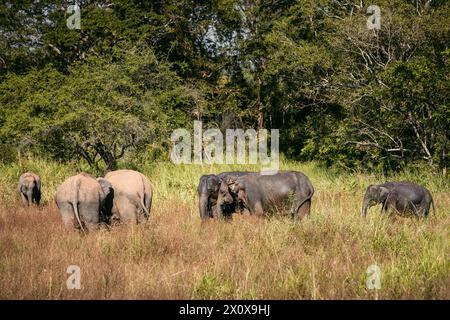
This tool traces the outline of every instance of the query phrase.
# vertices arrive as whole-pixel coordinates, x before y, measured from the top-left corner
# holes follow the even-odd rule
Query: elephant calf
[[[111,189],[111,185],[104,181],[102,186],[97,180],[87,173],[81,173],[67,179],[57,188],[56,195],[56,203],[58,207],[64,224],[67,229],[81,229],[85,234],[86,230],[90,231],[95,230],[101,220],[101,212],[109,195]]]
[[[153,188],[149,179],[139,172],[132,170],[117,170],[108,173],[105,177],[104,180],[111,184],[114,195],[113,198],[113,202],[111,210],[112,218],[124,223],[137,223],[148,220],[152,203]]]
[[[217,207],[217,201],[220,184],[228,175],[239,176],[243,176],[251,173],[249,172],[224,172],[217,175],[213,174],[203,175],[200,178],[197,190],[199,198],[199,210],[201,219],[205,220],[209,218],[214,218],[220,213],[222,216],[229,217],[237,210],[241,210],[237,197],[234,197],[233,200],[226,204],[224,202],[220,208]]]
[[[244,206],[249,210],[251,214],[262,215],[273,209],[280,211],[287,209],[293,214],[297,214],[301,218],[310,214],[311,199],[314,193],[314,188],[307,176],[300,172],[292,171],[281,171],[273,175],[264,175],[255,173],[239,177],[235,176],[229,176],[223,180],[221,184],[217,202],[218,208],[224,203],[230,203],[233,199],[233,194],[237,195],[239,200],[243,202]]]
[[[419,217],[427,217],[429,213],[431,204],[434,210],[434,204],[432,196],[429,190],[417,184],[409,182],[390,182],[378,185],[370,185],[367,189],[363,200],[362,209],[362,216],[365,217],[367,213],[368,208],[381,202],[382,206],[381,213],[385,213],[389,211],[395,210],[398,214],[403,215],[410,212]]]
[[[18,192],[21,198],[24,205],[30,205],[34,204],[39,205],[41,197],[41,182],[40,177],[36,174],[32,172],[28,171],[20,176],[18,186]]]

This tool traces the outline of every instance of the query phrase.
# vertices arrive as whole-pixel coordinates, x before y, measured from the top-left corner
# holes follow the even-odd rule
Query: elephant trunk
[[[361,215],[364,219],[366,217],[367,213],[370,203],[370,197],[366,192],[366,195],[364,197],[362,206]]]
[[[33,203],[33,187],[29,187],[26,194],[27,196],[28,204],[30,207]]]
[[[204,220],[210,217],[209,209],[208,206],[209,198],[207,194],[203,193],[201,195],[200,193],[199,204],[199,208],[201,220],[202,219]]]
[[[219,196],[218,200],[217,201],[216,207],[217,213],[217,217],[220,219],[224,218],[223,205],[223,199]]]

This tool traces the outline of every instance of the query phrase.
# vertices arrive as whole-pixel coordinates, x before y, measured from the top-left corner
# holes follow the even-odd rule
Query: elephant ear
[[[98,178],[97,180],[99,183],[102,189],[105,199],[112,191],[112,187],[111,183],[107,180],[103,178]]]
[[[390,192],[390,190],[388,188],[381,186],[379,188],[379,197],[381,201],[385,201],[387,198]]]
[[[373,197],[377,197],[377,196],[380,192],[380,187],[379,185],[371,184],[373,185],[369,185],[367,189],[367,193],[368,191]]]
[[[207,188],[209,192],[218,192],[220,184],[220,179],[217,177],[209,177],[207,181]]]
[[[202,189],[204,185],[206,177],[207,176],[203,175],[200,178],[198,187],[197,188],[197,192],[200,193],[202,192]]]

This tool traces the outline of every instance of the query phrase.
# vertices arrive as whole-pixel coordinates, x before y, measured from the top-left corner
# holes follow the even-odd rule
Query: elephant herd
[[[229,219],[235,213],[247,212],[254,215],[262,216],[271,212],[287,212],[301,219],[310,214],[311,201],[314,194],[314,188],[309,178],[301,172],[293,171],[280,171],[270,175],[257,172],[246,172],[238,171],[204,175],[200,177],[198,189],[200,217],[204,220],[215,217]],[[153,193],[153,187],[149,179],[141,173],[133,170],[117,170],[107,173],[104,177],[96,178],[86,173],[80,173],[66,179],[57,189],[55,198],[64,226],[68,229],[78,229],[85,233],[96,229],[100,223],[110,224],[114,222],[127,223],[138,223],[147,221],[150,215]],[[412,213],[418,217],[427,217],[434,203],[430,191],[419,185],[409,182],[389,182],[384,184],[368,186],[362,202],[362,217],[366,216],[368,208],[376,204],[382,204],[381,213],[395,212],[399,214]],[[39,176],[32,172],[26,172],[19,177],[18,192],[24,205],[39,204],[41,197],[41,181]]]
[[[310,214],[311,200],[314,193],[313,185],[307,176],[300,172],[294,171],[280,171],[272,175],[266,175],[256,172],[225,172],[217,175],[211,174],[203,175],[200,180],[197,191],[199,196],[199,209],[201,218],[206,219],[215,217],[229,218],[236,212],[243,213],[246,209],[250,214],[263,215],[271,211],[287,211],[293,216],[302,218]],[[395,212],[401,215],[412,213],[418,217],[427,217],[431,206],[435,207],[430,191],[419,185],[409,182],[389,182],[378,185],[370,185],[367,189],[363,199],[362,216],[366,216],[368,208],[378,203],[382,204],[381,213]]]
[[[216,175],[211,174],[202,176],[197,190],[199,195],[199,209],[201,218],[217,217],[229,218],[236,211],[242,212],[247,209],[251,214],[260,215],[260,216],[273,210],[280,211],[284,211],[288,210],[291,214],[298,214],[300,218],[310,214],[311,199],[314,193],[314,189],[309,179],[303,173],[294,171],[280,171],[272,175],[266,175],[254,172],[226,172]]]
[[[139,223],[145,221],[149,218],[152,202],[153,188],[149,179],[139,172],[131,170],[119,170],[110,172],[104,177],[96,178],[86,173],[80,173],[66,179],[57,189],[55,199],[58,208],[64,225],[67,229],[80,229],[83,233],[96,229],[100,223],[110,224],[116,221],[123,223]],[[40,177],[31,172],[27,172],[20,176],[18,190],[24,204],[39,204],[41,189]]]

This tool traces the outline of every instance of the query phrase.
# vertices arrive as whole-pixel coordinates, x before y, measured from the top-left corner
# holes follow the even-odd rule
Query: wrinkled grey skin
[[[104,189],[97,180],[87,173],[81,173],[67,179],[57,188],[56,195],[56,203],[59,209],[64,224],[67,230],[80,229],[85,233],[97,229],[98,225],[102,220],[101,211],[108,196],[109,189]]]
[[[127,224],[133,224],[147,221],[149,217],[152,203],[152,198],[153,188],[149,179],[139,172],[132,170],[117,170],[108,173],[104,178],[107,181],[112,185],[113,193],[114,192],[111,210],[112,219]]]
[[[36,174],[32,172],[28,171],[20,176],[18,186],[18,192],[21,198],[23,204],[29,206],[33,204],[39,205],[41,197],[41,182],[40,177]]]
[[[233,200],[233,195],[237,195],[238,198],[250,212],[252,214],[261,216],[273,209],[280,211],[288,209],[293,216],[297,215],[300,219],[310,214],[311,199],[314,193],[314,189],[311,182],[303,173],[294,171],[279,171],[278,173],[271,175],[252,174],[239,177],[233,176],[229,176],[222,181],[220,188],[217,204],[228,203]]]
[[[235,211],[240,209],[237,201],[237,197],[234,198],[235,201],[231,201],[230,203],[222,203],[222,205],[219,209],[217,206],[217,201],[219,189],[221,183],[223,179],[229,175],[240,176],[246,175],[250,172],[224,172],[217,175],[213,174],[204,175],[200,177],[199,184],[197,190],[199,198],[199,210],[201,219],[204,220],[218,216],[230,217]]]
[[[412,213],[419,217],[427,217],[429,213],[431,204],[434,207],[434,205],[432,196],[429,190],[419,185],[409,182],[390,182],[378,185],[370,185],[367,189],[363,200],[362,209],[362,216],[365,217],[369,208],[381,202],[382,206],[381,213],[386,213],[393,210],[402,215],[408,213]]]

